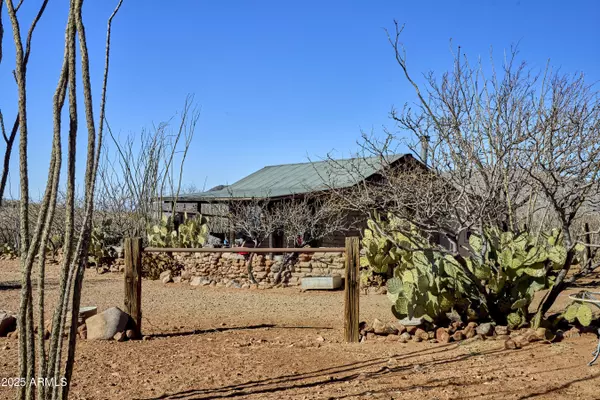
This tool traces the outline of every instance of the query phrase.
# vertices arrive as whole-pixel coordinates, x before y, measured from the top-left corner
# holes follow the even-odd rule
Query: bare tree
[[[524,160],[519,166],[527,175],[532,184],[537,186],[556,218],[563,235],[566,258],[554,285],[543,300],[538,312],[540,318],[549,309],[566,285],[565,279],[577,256],[576,245],[598,248],[597,244],[590,243],[575,231],[577,224],[595,214],[600,200],[600,184],[598,180],[600,176],[600,112],[599,93],[585,82],[583,74],[569,76],[554,74],[547,70],[539,94],[535,97],[536,115],[524,138],[523,147]],[[594,263],[592,253],[588,252],[587,264],[582,267],[584,273],[600,267],[600,263]]]
[[[252,241],[254,247],[260,247],[271,235],[278,234],[283,236],[285,247],[299,248],[316,243],[330,234],[341,233],[351,228],[352,224],[347,217],[347,213],[339,204],[336,198],[324,193],[306,193],[285,199],[255,198],[249,201],[240,201],[232,200],[229,205],[229,217],[230,229]],[[277,284],[280,280],[282,275],[297,258],[298,252],[286,253],[282,266],[274,279]],[[248,275],[251,282],[256,283],[252,271],[253,253],[248,260]]]
[[[482,238],[485,227],[496,227],[504,231],[540,233],[545,228],[556,227],[562,230],[566,257],[563,269],[540,309],[542,315],[565,286],[564,279],[573,262],[576,244],[595,246],[574,233],[597,204],[600,193],[597,182],[599,165],[597,161],[600,140],[598,93],[585,83],[582,75],[570,76],[555,73],[548,68],[539,74],[517,60],[518,54],[514,49],[506,56],[499,69],[491,58],[491,68],[485,69],[480,60],[474,67],[459,49],[454,56],[453,68],[439,78],[432,72],[424,75],[424,84],[419,84],[409,71],[406,54],[400,39],[403,28],[396,23],[395,32],[387,34],[397,62],[408,83],[415,89],[417,101],[390,112],[400,132],[387,131],[381,140],[364,134],[356,161],[339,163],[330,158],[331,172],[322,178],[348,209],[363,212],[373,220],[375,229],[396,245],[407,250],[420,250],[397,240],[395,235],[384,228],[386,214],[409,222],[430,239],[429,249],[454,255],[469,276],[463,256],[482,257],[486,249],[486,244],[477,255],[465,239],[469,233],[478,233]],[[353,177],[359,183],[351,190],[337,188],[336,181],[340,175]],[[399,160],[397,154],[400,145],[407,145],[416,156]],[[361,176],[365,164],[380,172],[377,178]],[[590,271],[597,267],[592,261],[595,254],[591,253],[584,271]],[[409,225],[392,228],[409,235]],[[480,281],[471,276],[482,292],[486,292]]]
[[[237,233],[241,234],[246,240],[250,240],[255,248],[257,248],[274,233],[281,229],[281,222],[278,215],[272,212],[272,204],[269,198],[253,198],[247,201],[238,201],[234,200],[230,201],[229,206],[228,220],[230,229]],[[247,258],[247,266],[248,278],[252,283],[256,284],[257,282],[253,274],[252,262],[253,264],[254,252]]]
[[[280,222],[281,230],[286,247],[299,248],[314,245],[329,235],[342,234],[354,228],[357,222],[350,218],[345,208],[340,205],[336,197],[326,193],[310,192],[301,196],[276,203],[271,211],[276,215],[274,219]],[[286,253],[281,267],[275,277],[275,283],[279,283],[281,277],[298,258],[298,252]]]
[[[162,200],[165,195],[173,196],[172,213],[181,190],[183,173],[183,169],[200,114],[199,109],[194,105],[193,96],[187,95],[176,131],[170,131],[172,119],[157,126],[151,131],[143,130],[141,134],[133,134],[119,140],[108,127],[115,150],[113,154],[107,150],[99,171],[99,188],[97,202],[98,210],[116,223],[114,232],[121,236],[140,236],[144,237],[148,224],[162,214]]]

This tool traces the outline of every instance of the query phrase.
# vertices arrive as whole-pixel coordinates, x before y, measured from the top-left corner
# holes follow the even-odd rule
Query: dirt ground
[[[301,292],[297,289],[248,290],[205,287],[193,288],[186,284],[162,284],[157,281],[144,281],[142,291],[143,331],[151,340],[126,342],[80,341],[77,345],[77,358],[72,384],[72,399],[211,399],[228,398],[251,399],[473,399],[600,399],[600,366],[587,367],[597,340],[595,335],[587,334],[555,344],[533,344],[518,350],[504,350],[502,341],[489,340],[467,344],[389,343],[375,341],[359,344],[342,343],[343,292]],[[86,274],[82,306],[96,305],[100,311],[123,303],[123,277],[118,274],[99,275],[91,269]],[[16,262],[0,261],[0,309],[17,311],[19,271]],[[388,299],[383,295],[366,295],[361,297],[361,320],[390,320]],[[17,340],[0,337],[0,378],[17,376]],[[47,294],[48,304],[53,304],[57,288],[56,267],[50,267]],[[14,399],[15,388],[0,387],[0,399]]]

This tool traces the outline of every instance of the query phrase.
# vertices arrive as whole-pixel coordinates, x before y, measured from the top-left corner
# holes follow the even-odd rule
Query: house
[[[233,232],[227,232],[225,220],[231,202],[248,202],[257,199],[267,199],[271,202],[284,201],[288,199],[300,198],[310,193],[326,193],[331,190],[350,188],[360,183],[381,178],[380,171],[384,168],[395,168],[410,162],[420,164],[411,154],[405,154],[382,157],[369,157],[267,166],[251,174],[228,186],[203,192],[163,198],[163,211],[170,214],[174,207],[179,219],[184,214],[192,217],[198,214],[206,215],[213,220],[222,221],[221,227],[211,227],[212,234],[223,238],[228,237],[232,239]],[[320,245],[338,247],[344,245],[344,237],[350,234],[357,235],[358,231],[333,234],[321,241]],[[263,244],[264,247],[286,247],[281,238],[273,234],[270,239]],[[365,221],[363,215],[356,213],[349,216],[349,225],[361,227]]]

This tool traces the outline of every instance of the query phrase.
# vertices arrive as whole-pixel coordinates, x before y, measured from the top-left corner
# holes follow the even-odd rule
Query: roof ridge
[[[344,161],[361,160],[365,160],[380,157],[378,156],[375,155],[367,157],[354,157],[346,158],[332,159],[328,158],[317,161],[312,161],[292,163],[279,164],[269,165],[262,167],[261,169],[276,167],[285,166],[300,165],[311,164],[322,163],[331,161],[336,162]],[[407,155],[411,153],[400,153],[398,154],[390,154],[385,156],[392,157],[402,157]],[[255,171],[257,172],[261,170]]]

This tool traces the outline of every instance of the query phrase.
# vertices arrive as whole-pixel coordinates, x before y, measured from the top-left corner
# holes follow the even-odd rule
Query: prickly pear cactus
[[[179,225],[178,229],[175,229],[171,218],[165,216],[156,224],[148,228],[147,237],[149,245],[153,247],[169,247],[198,248],[203,247],[207,240],[209,232],[208,225],[208,218],[201,216],[188,219],[186,214],[184,217],[184,222]]]
[[[97,269],[103,266],[109,266],[114,260],[118,256],[113,247],[108,245],[108,238],[107,231],[111,224],[111,220],[105,220],[99,225],[93,227],[91,234],[88,252],[88,261],[89,265],[95,266]]]
[[[576,315],[577,319],[582,326],[588,326],[591,324],[593,317],[591,308],[586,304],[583,304],[579,306],[579,307]]]
[[[459,314],[469,319],[493,316],[496,323],[522,326],[528,322],[528,309],[536,292],[552,287],[566,259],[566,252],[560,231],[556,230],[538,235],[532,235],[526,232],[519,233],[505,232],[497,228],[486,228],[480,233],[470,233],[468,247],[469,255],[458,257],[436,250],[434,245],[410,223],[389,215],[384,219],[370,220],[363,241],[365,255],[362,260],[362,265],[368,265],[374,273],[388,272],[393,267],[393,278],[388,281],[388,295],[393,304],[393,313],[399,317],[412,316],[433,320],[443,317],[448,310],[460,310]],[[587,314],[581,314],[584,321],[588,321]],[[478,316],[471,315],[476,309]]]
[[[387,239],[377,233],[373,226],[374,222],[370,220],[367,223],[370,228],[365,230],[363,235],[362,246],[364,250],[364,254],[361,258],[360,262],[361,266],[367,266],[375,273],[383,274],[387,272],[390,267],[398,261],[397,255],[391,242]]]
[[[507,323],[509,328],[511,329],[515,329],[523,325],[524,324],[524,320],[523,316],[519,313],[515,312],[511,313],[507,316]]]
[[[563,314],[563,316],[567,321],[571,323],[575,321],[577,317],[578,311],[578,310],[580,306],[578,303],[572,303],[566,310]]]

